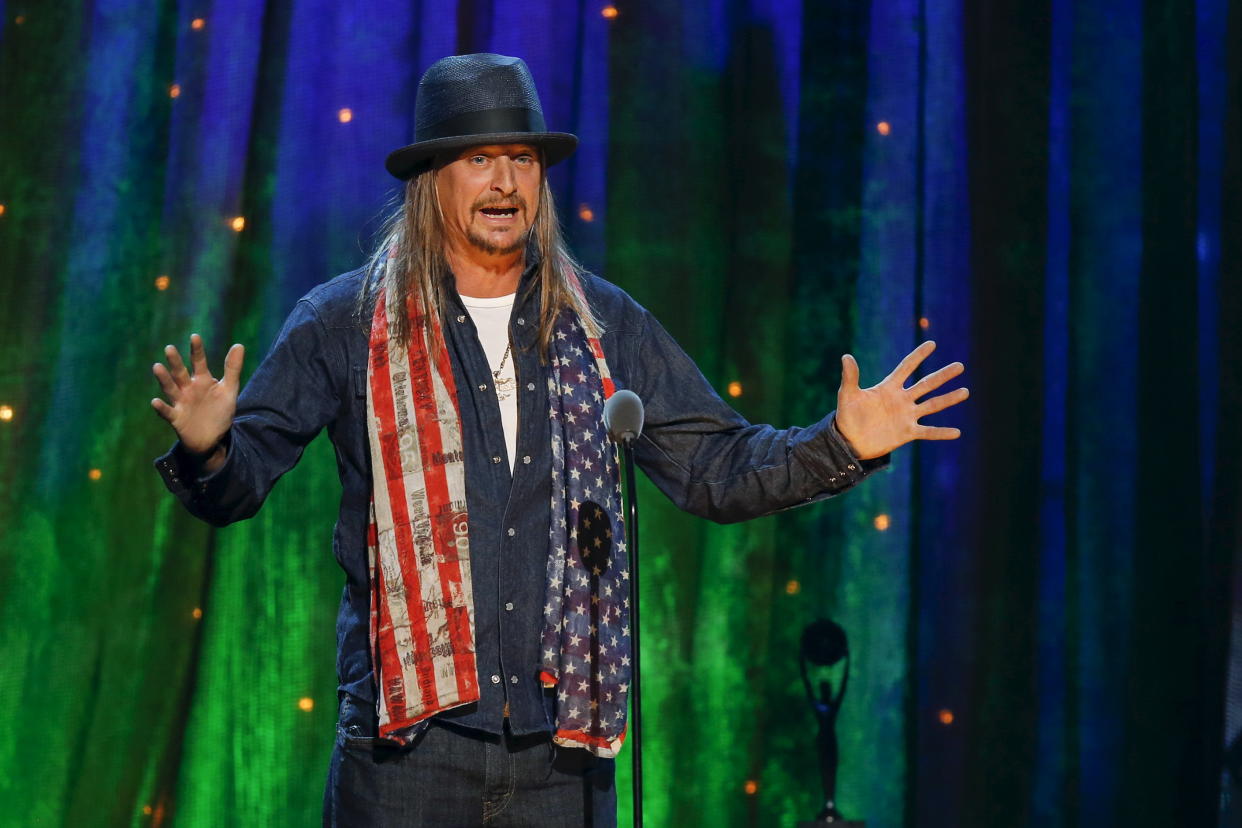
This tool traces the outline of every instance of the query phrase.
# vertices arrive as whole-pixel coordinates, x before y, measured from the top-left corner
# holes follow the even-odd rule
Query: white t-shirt
[[[510,294],[502,297],[486,298],[460,296],[472,319],[493,375],[492,384],[498,399],[509,464],[512,473],[515,460],[518,412],[517,401],[517,386],[513,355],[509,350],[509,322],[516,294]]]

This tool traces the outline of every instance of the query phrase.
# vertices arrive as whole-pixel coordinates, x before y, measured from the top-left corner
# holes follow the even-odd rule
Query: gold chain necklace
[[[494,379],[494,386],[498,400],[502,401],[508,399],[513,392],[515,387],[515,379],[507,377],[503,378],[501,376],[510,354],[511,350],[511,341],[507,345],[499,367],[492,372]]]
[[[502,372],[510,354],[511,346],[511,340],[507,345],[499,367],[492,372],[495,380],[499,383],[501,371]]]

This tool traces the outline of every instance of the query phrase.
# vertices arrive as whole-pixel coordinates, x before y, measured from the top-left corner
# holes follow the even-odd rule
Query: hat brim
[[[570,133],[548,132],[540,133],[520,132],[489,133],[447,137],[414,143],[391,152],[386,158],[385,167],[390,174],[399,179],[406,180],[427,168],[434,157],[442,152],[470,147],[499,144],[524,143],[536,146],[543,150],[545,166],[550,166],[570,157],[578,145],[578,137]]]

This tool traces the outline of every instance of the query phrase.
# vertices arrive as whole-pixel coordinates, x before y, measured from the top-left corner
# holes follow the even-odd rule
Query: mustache
[[[472,204],[472,211],[477,211],[487,207],[516,208],[526,211],[527,207],[527,201],[519,194],[515,193],[508,197],[497,196],[481,198]]]

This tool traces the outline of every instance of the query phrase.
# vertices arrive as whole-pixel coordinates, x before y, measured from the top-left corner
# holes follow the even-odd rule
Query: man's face
[[[504,144],[469,148],[439,168],[436,180],[437,192],[450,243],[463,248],[468,245],[488,255],[505,255],[519,251],[525,246],[527,233],[533,222],[539,201],[542,167],[537,149],[529,144]]]

